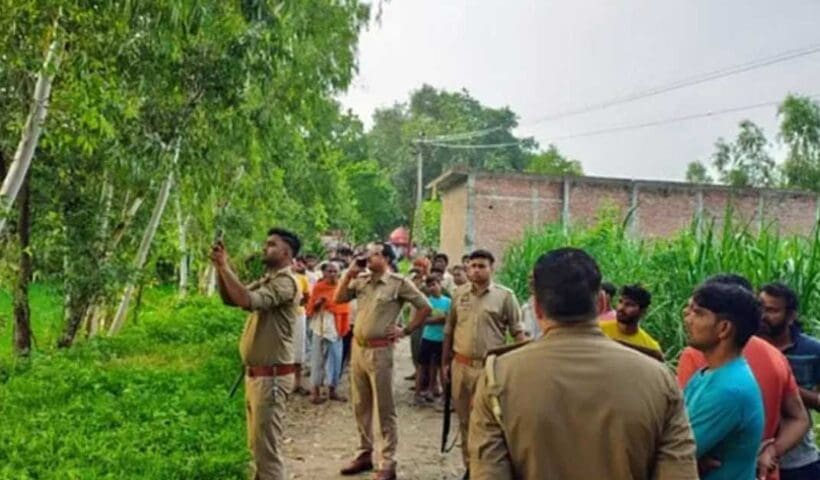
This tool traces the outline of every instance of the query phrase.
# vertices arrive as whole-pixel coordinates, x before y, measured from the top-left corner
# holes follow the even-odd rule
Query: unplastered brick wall
[[[566,178],[534,175],[479,172],[460,172],[446,182],[447,188],[440,191],[443,204],[441,249],[454,259],[475,248],[487,248],[500,257],[510,243],[521,238],[527,229],[540,227],[547,223],[567,222],[571,225],[589,225],[594,223],[602,211],[613,212],[625,219],[631,210],[629,226],[631,234],[645,238],[668,237],[690,227],[695,218],[714,222],[720,227],[729,204],[735,221],[747,223],[753,230],[767,224],[785,234],[811,234],[817,219],[818,197],[812,193],[777,190],[738,189],[681,183],[584,177]]]

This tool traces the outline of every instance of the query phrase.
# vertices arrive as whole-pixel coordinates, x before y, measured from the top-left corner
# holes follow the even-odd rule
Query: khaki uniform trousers
[[[459,420],[462,455],[465,467],[469,467],[468,433],[470,414],[472,407],[472,401],[476,388],[477,382],[483,370],[480,362],[476,362],[469,366],[453,360],[451,367],[451,392],[453,405]]]
[[[251,465],[251,479],[256,480],[286,480],[286,475],[281,452],[283,436],[283,427],[286,402],[294,384],[294,374],[275,377],[245,377],[245,389],[248,445],[253,458]]]
[[[393,346],[370,348],[361,347],[353,338],[350,378],[351,382],[351,399],[360,439],[357,455],[372,454],[374,449],[374,417],[376,429],[379,433],[376,438],[379,448],[373,462],[379,470],[395,470],[396,465],[395,456],[398,441],[397,418],[393,395]]]

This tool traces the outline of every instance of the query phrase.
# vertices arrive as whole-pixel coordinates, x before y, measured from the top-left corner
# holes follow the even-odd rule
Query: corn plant
[[[734,272],[745,276],[756,286],[776,280],[790,285],[800,296],[800,317],[806,331],[815,332],[820,326],[820,224],[810,236],[782,236],[773,224],[764,225],[759,229],[738,220],[728,208],[720,225],[715,221],[693,222],[689,228],[670,238],[651,240],[635,239],[627,234],[626,221],[620,222],[612,215],[604,215],[593,227],[564,229],[561,225],[548,225],[539,230],[531,230],[505,252],[503,269],[499,272],[499,281],[512,288],[522,300],[530,297],[528,277],[538,257],[549,250],[565,246],[583,248],[597,260],[605,279],[618,285],[641,283],[653,293],[652,305],[641,325],[662,344],[668,359],[675,361],[686,340],[682,327],[682,308],[695,287],[709,276],[723,272]]]

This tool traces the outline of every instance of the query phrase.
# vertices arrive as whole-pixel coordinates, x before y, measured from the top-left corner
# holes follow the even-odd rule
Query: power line
[[[716,116],[759,108],[779,105],[783,100],[779,100],[743,106],[693,114],[648,122],[610,127],[567,135],[554,137],[550,140],[562,140],[593,136],[645,128],[686,121],[694,119]],[[815,98],[820,97],[820,94],[807,96],[810,98]]]
[[[478,130],[457,133],[432,137],[428,139],[424,139],[414,140],[414,143],[430,144],[438,142],[445,142],[467,140],[485,135],[504,128],[501,126],[492,127]]]
[[[436,147],[455,149],[481,149],[504,148],[516,146],[520,146],[521,142],[510,142],[508,143],[486,144],[459,144],[437,143],[429,143],[429,145]]]
[[[654,96],[718,79],[765,67],[820,52],[820,43],[783,52],[778,54],[737,65],[723,68],[641,91],[600,102],[539,117],[521,126],[531,126],[560,118],[578,115]]]

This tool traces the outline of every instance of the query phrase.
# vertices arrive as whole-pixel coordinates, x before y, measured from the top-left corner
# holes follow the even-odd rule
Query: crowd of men
[[[359,436],[356,454],[339,472],[349,476],[373,470],[375,480],[396,479],[398,427],[393,388],[394,347],[406,336],[411,337],[415,375],[415,402],[421,406],[440,397],[443,384],[450,385],[453,407],[458,418],[465,479],[717,479],[820,480],[820,459],[812,431],[810,410],[820,410],[816,380],[820,373],[820,343],[802,331],[797,294],[785,284],[774,282],[755,289],[746,278],[731,273],[713,276],[694,289],[683,310],[682,321],[688,345],[677,362],[677,379],[665,362],[660,344],[640,325],[650,309],[652,294],[638,283],[617,288],[605,282],[595,260],[581,249],[564,248],[546,252],[537,259],[530,277],[532,295],[521,308],[513,291],[492,281],[496,258],[488,250],[474,250],[451,268],[446,254],[417,258],[406,276],[397,272],[395,250],[387,243],[372,243],[364,251],[338,250],[321,264],[316,256],[300,254],[301,241],[295,233],[277,228],[269,230],[262,256],[267,270],[259,280],[244,286],[230,266],[223,244],[214,244],[212,254],[223,302],[251,311],[239,344],[245,371],[248,442],[253,457],[254,479],[286,479],[282,459],[283,418],[289,394],[309,394],[313,403],[348,400],[337,390],[345,363],[349,363],[350,398]],[[303,388],[302,367],[310,357],[310,389]]]

